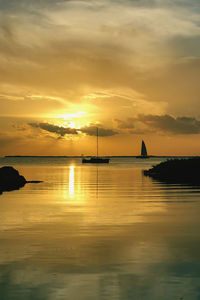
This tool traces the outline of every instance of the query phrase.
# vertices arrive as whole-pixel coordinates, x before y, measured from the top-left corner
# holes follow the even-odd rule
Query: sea
[[[110,164],[82,164],[81,158],[71,157],[5,157],[0,159],[0,166],[10,165],[14,167],[28,180],[41,180],[41,183],[28,183],[23,188],[0,195],[0,300],[129,300],[133,299],[140,300],[193,300],[200,299],[200,187],[191,185],[169,184],[157,181],[143,175],[143,171],[160,162],[166,160],[166,157],[154,157],[147,159],[138,159],[134,157],[111,157]]]

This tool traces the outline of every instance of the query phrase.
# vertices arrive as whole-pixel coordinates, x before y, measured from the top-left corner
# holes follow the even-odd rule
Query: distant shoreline
[[[25,155],[7,155],[2,157],[3,158],[75,158],[90,157],[95,155],[76,156],[71,155],[67,156],[55,155],[53,156],[48,156],[42,155],[44,156],[37,155],[39,156]],[[159,155],[152,156],[154,155],[148,157],[153,158],[166,158],[183,157],[181,158],[188,157],[198,157],[200,156],[187,155],[189,156],[177,155],[168,155],[170,156],[163,155],[165,156]],[[132,156],[126,155],[112,155],[114,156],[107,155],[105,155],[100,157],[104,157],[117,158],[128,157],[126,158],[131,157],[135,158],[138,156],[136,155],[130,155]]]

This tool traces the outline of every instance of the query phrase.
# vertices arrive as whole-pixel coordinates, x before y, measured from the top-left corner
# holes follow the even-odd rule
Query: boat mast
[[[98,126],[97,128],[97,158],[98,156]]]

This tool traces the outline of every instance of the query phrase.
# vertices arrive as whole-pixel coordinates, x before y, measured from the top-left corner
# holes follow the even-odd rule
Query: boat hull
[[[96,164],[103,163],[109,163],[109,160],[111,159],[107,158],[87,158],[89,159],[83,158],[82,161],[82,163],[92,163]]]
[[[136,156],[136,158],[141,159],[147,159],[151,157],[147,156]]]

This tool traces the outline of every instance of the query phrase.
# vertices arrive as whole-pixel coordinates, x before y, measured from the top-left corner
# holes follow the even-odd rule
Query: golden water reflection
[[[53,167],[21,168],[20,172],[27,178],[42,179],[44,183],[26,185],[23,189],[2,195],[0,203],[1,218],[0,229],[0,291],[5,299],[12,300],[15,293],[15,300],[26,300],[28,290],[33,299],[37,300],[44,298],[49,300],[78,299],[82,300],[95,299],[127,300],[134,299],[160,299],[164,300],[173,299],[198,299],[199,273],[200,268],[199,259],[199,195],[195,189],[190,190],[177,187],[169,187],[142,176],[141,170],[129,168],[115,168],[111,166],[85,166],[73,164]],[[190,295],[186,297],[189,290]]]
[[[75,165],[74,167],[73,165],[69,167],[69,194],[72,198],[74,195],[74,173]]]
[[[129,224],[137,222],[143,222],[149,215],[160,212],[164,212],[166,208],[166,204],[159,199],[160,195],[162,199],[162,193],[157,194],[158,190],[152,197],[151,180],[148,178],[143,178],[141,170],[123,169],[121,170],[96,166],[88,166],[72,165],[62,169],[63,178],[58,190],[57,185],[48,197],[54,196],[55,203],[59,203],[59,209],[61,209],[64,214],[69,213],[81,213],[84,218],[81,218],[83,226],[92,226],[92,224],[106,225],[107,224]],[[154,205],[152,205],[152,201],[156,201]]]

